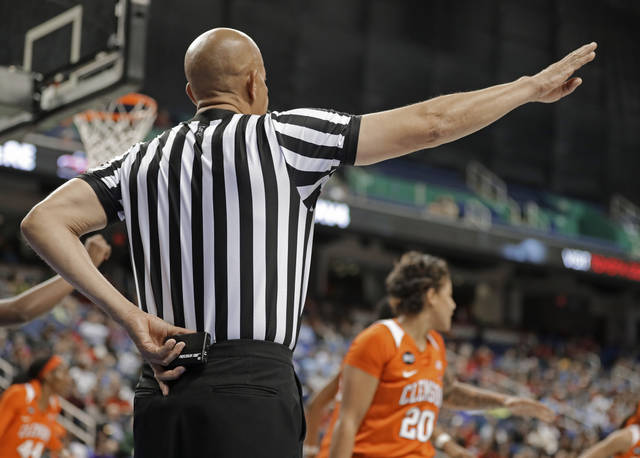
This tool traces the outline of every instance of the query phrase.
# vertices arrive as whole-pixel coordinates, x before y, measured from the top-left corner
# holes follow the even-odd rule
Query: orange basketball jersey
[[[626,420],[624,426],[627,427],[631,427],[632,435],[633,433],[634,444],[626,453],[622,454],[616,455],[616,458],[627,458],[640,457],[640,404],[639,402],[636,411],[633,415]]]
[[[405,333],[396,320],[378,321],[358,335],[346,355],[344,363],[358,368],[378,378],[379,383],[370,407],[365,416],[356,435],[353,453],[353,457],[401,457],[416,458],[431,457],[435,455],[434,448],[429,441],[442,403],[442,387],[446,364],[446,352],[441,335],[433,330],[428,335],[428,344],[424,351],[420,351],[411,337]],[[329,428],[322,442],[318,458],[327,458],[333,429],[339,415],[341,393],[339,389]]]
[[[57,423],[56,419],[60,411],[60,407],[56,397],[51,397],[49,405],[45,411],[41,411],[37,404],[41,389],[37,380],[24,384],[18,384],[10,386],[0,399],[0,458],[39,458],[45,449],[55,451],[63,448],[59,438],[64,433],[64,429]]]

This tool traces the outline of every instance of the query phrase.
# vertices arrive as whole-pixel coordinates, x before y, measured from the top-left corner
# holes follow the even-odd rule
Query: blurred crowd
[[[73,295],[68,297],[49,314],[19,328],[0,329],[0,357],[12,364],[15,370],[14,376],[27,369],[35,359],[52,352],[61,356],[69,363],[73,386],[71,394],[67,400],[90,416],[96,423],[96,444],[86,445],[71,434],[66,435],[67,447],[75,458],[111,458],[131,456],[133,447],[132,430],[133,388],[137,380],[141,361],[136,349],[123,329],[82,297]],[[13,269],[11,275],[0,279],[0,298],[18,294],[34,284],[46,279],[46,274],[37,270]],[[74,421],[79,428],[89,430],[79,422]],[[0,374],[6,377],[12,374]]]
[[[619,427],[640,399],[640,365],[635,354],[613,352],[590,340],[543,339],[532,334],[521,333],[519,344],[509,345],[447,337],[449,363],[460,380],[508,393],[538,398],[553,408],[559,416],[552,425],[510,417],[509,412],[500,410],[482,414],[442,411],[439,421],[457,441],[481,457],[575,457],[581,451]],[[74,457],[103,458],[131,456],[133,392],[141,362],[137,351],[123,330],[94,306],[75,295],[67,298],[49,314],[20,328],[0,329],[0,357],[13,365],[17,371],[25,370],[35,358],[52,351],[64,357],[70,364],[74,386],[69,401],[92,417],[96,424],[96,446],[88,446],[69,433],[68,446]],[[375,313],[345,306],[338,314],[319,313],[332,307],[310,300],[300,331],[299,342],[294,355],[294,363],[301,379],[306,399],[322,387],[337,371],[353,337],[375,319]],[[47,277],[42,271],[13,269],[7,276],[0,267],[0,298],[16,294]]]

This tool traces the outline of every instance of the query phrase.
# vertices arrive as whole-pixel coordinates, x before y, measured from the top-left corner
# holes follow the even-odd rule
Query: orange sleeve
[[[363,331],[355,338],[345,358],[345,363],[362,370],[375,377],[380,378],[383,370],[388,361],[392,358],[395,353],[396,348],[391,334],[384,324],[376,323]]]
[[[13,419],[17,414],[21,405],[25,403],[26,395],[23,385],[12,385],[5,392],[0,399],[0,438],[2,438],[11,424]]]

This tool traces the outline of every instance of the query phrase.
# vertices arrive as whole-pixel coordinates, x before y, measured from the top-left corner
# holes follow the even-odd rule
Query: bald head
[[[202,103],[224,99],[238,98],[252,104],[252,85],[261,83],[253,79],[260,78],[264,86],[264,66],[259,48],[249,36],[237,30],[225,28],[216,28],[203,33],[193,41],[186,52],[184,64],[185,73],[188,83],[187,92],[191,91],[190,96],[200,109]]]

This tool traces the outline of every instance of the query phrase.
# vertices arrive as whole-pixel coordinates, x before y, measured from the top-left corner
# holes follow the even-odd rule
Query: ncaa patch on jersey
[[[410,352],[408,351],[404,353],[402,357],[404,363],[407,364],[413,364],[415,361],[415,356]]]
[[[437,370],[442,370],[443,366],[441,361],[439,360],[438,359],[435,363],[435,366]]]

